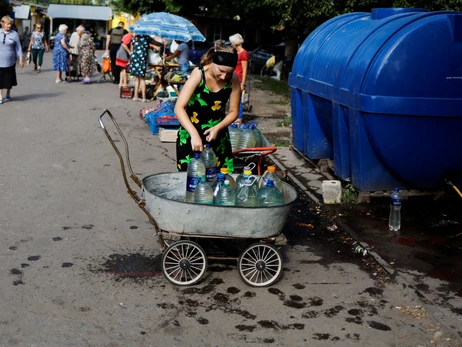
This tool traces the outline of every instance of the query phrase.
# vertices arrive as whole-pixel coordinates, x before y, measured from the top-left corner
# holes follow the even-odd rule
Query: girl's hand
[[[203,146],[201,138],[198,136],[192,136],[191,139],[191,143],[192,149],[193,151],[197,151],[201,152],[203,150]]]
[[[208,129],[204,132],[204,135],[206,135],[206,139],[209,143],[216,139],[219,132],[216,128],[217,127],[213,127]]]

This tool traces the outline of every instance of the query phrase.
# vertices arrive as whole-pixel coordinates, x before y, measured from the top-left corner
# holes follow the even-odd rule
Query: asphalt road
[[[458,342],[427,314],[407,288],[390,280],[380,268],[360,266],[369,259],[350,260],[327,239],[321,240],[310,225],[316,217],[316,208],[307,200],[300,199],[292,214],[290,228],[284,232],[290,234],[295,224],[302,233],[298,239],[282,250],[285,262],[283,278],[270,288],[251,288],[242,283],[234,263],[212,263],[206,277],[198,286],[172,287],[159,272],[160,249],[147,218],[127,193],[121,176],[118,158],[101,130],[97,118],[106,107],[114,114],[130,145],[130,157],[135,173],[141,178],[150,174],[175,171],[175,149],[173,143],[161,143],[138,116],[140,108],[148,105],[118,98],[118,88],[110,83],[77,84],[55,84],[55,74],[50,70],[52,53],[46,53],[43,73],[36,74],[31,66],[18,70],[19,86],[13,89],[11,102],[0,105],[1,190],[0,215],[1,248],[0,257],[0,346],[241,346],[245,344],[283,346],[457,346]]]

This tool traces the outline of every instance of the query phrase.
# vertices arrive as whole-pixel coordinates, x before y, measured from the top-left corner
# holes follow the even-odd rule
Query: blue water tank
[[[350,179],[353,185],[361,191],[388,190],[397,187],[404,189],[436,189],[442,186],[442,179],[448,175],[453,179],[462,177],[462,13],[447,11],[429,12],[424,9],[385,8],[375,9],[370,13],[354,13],[338,16],[324,23],[309,35],[298,51],[289,80],[291,91],[293,146],[312,159],[334,159],[335,174],[342,179]]]

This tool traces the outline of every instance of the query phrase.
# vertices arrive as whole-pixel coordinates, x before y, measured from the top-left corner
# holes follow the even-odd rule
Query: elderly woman
[[[229,40],[234,48],[238,51],[238,62],[236,67],[235,72],[238,76],[239,80],[241,84],[241,91],[245,91],[245,85],[247,77],[248,68],[249,60],[249,55],[247,51],[242,47],[244,40],[240,34],[235,34],[231,36],[230,35]],[[243,107],[241,99],[239,110],[239,114],[236,123],[241,123],[243,115]]]
[[[8,15],[1,18],[2,29],[0,31],[0,104],[11,100],[10,93],[12,87],[17,85],[15,66],[17,57],[19,57],[19,64],[21,68],[24,66],[22,49],[20,39],[16,31],[12,30],[11,29],[13,21]],[[3,89],[7,90],[5,98],[4,99],[2,94]]]
[[[94,52],[95,48],[94,43],[92,38],[89,34],[85,33],[85,27],[79,26],[76,30],[80,37],[80,39],[77,46],[79,54],[79,73],[85,78],[79,83],[84,84],[90,84],[90,77],[94,72]]]
[[[59,32],[55,37],[53,53],[53,62],[52,69],[56,71],[56,83],[67,83],[62,78],[62,72],[68,73],[69,69],[70,49],[68,41],[66,35],[68,28],[64,23],[59,26]]]

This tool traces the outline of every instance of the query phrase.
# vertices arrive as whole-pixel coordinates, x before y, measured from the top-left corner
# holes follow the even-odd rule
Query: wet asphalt
[[[0,105],[0,145],[2,149],[0,229],[2,236],[0,263],[0,346],[148,346],[171,345],[194,346],[240,346],[244,344],[283,346],[458,346],[462,337],[460,324],[450,327],[428,310],[413,288],[384,268],[373,256],[363,257],[354,254],[351,248],[354,239],[347,229],[337,223],[338,214],[316,203],[302,187],[284,230],[289,244],[281,249],[284,258],[283,275],[279,282],[268,288],[256,288],[245,285],[239,277],[235,261],[210,261],[206,275],[199,284],[188,287],[172,286],[161,274],[160,260],[161,252],[147,217],[127,193],[116,154],[102,132],[97,119],[105,107],[113,113],[127,139],[134,172],[141,178],[150,174],[175,171],[175,147],[173,143],[161,143],[139,116],[140,108],[150,106],[118,98],[118,89],[110,83],[76,84],[56,84],[48,52],[42,74],[36,74],[30,66],[18,71],[19,86],[13,89],[11,102]],[[209,247],[232,251],[235,243],[215,241]],[[282,151],[274,159],[287,162],[289,153]],[[107,123],[111,135],[117,134]],[[460,313],[453,316],[460,322]]]

